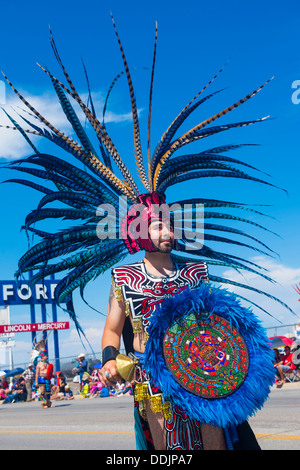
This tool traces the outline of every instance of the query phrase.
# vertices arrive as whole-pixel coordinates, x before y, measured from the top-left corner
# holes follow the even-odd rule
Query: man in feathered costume
[[[208,178],[244,179],[260,184],[271,184],[241,170],[241,165],[255,171],[250,165],[228,156],[227,151],[242,148],[241,144],[204,148],[197,153],[173,156],[186,145],[228,130],[263,122],[266,118],[219,125],[215,122],[257,94],[265,84],[227,108],[201,122],[180,136],[175,137],[182,124],[199,106],[217,93],[203,94],[223,69],[185,106],[163,134],[152,156],[150,152],[152,96],[157,37],[156,30],[150,89],[147,146],[147,172],[144,165],[135,95],[130,72],[114,21],[113,22],[125,69],[132,109],[135,158],[139,177],[145,189],[141,191],[110,137],[103,120],[97,118],[87,77],[90,107],[83,102],[63,64],[51,33],[51,45],[68,84],[64,84],[46,68],[42,68],[50,79],[66,117],[72,125],[78,141],[57,129],[22,96],[5,76],[11,87],[30,111],[29,116],[21,116],[29,128],[24,128],[6,112],[15,129],[21,133],[35,152],[32,156],[9,164],[9,168],[53,183],[52,188],[24,179],[7,180],[31,187],[44,194],[37,208],[26,217],[24,229],[43,239],[30,248],[19,261],[18,277],[33,270],[32,285],[52,274],[67,271],[55,290],[56,302],[66,309],[82,335],[73,304],[73,291],[78,288],[83,299],[86,284],[111,268],[113,280],[103,341],[103,368],[101,373],[104,384],[120,379],[118,364],[121,334],[128,354],[134,353],[135,408],[137,449],[220,449],[259,448],[247,421],[264,403],[274,380],[273,355],[264,332],[250,309],[242,306],[240,300],[248,300],[224,290],[221,285],[228,284],[269,295],[254,288],[210,273],[214,267],[231,267],[236,270],[245,270],[272,281],[259,266],[238,256],[212,248],[210,243],[247,247],[261,253],[272,251],[262,242],[237,226],[238,222],[264,229],[259,224],[235,213],[242,210],[259,217],[260,212],[243,203],[207,198],[201,193],[192,198],[166,202],[165,194],[170,186],[193,179]],[[192,233],[199,205],[204,208],[203,221],[204,239],[198,246],[192,243],[188,230],[179,237],[176,233],[179,217],[189,220]],[[84,165],[84,170],[63,158],[40,152],[30,139],[31,134],[46,138]],[[32,227],[39,221],[58,218],[74,221],[74,225],[53,233]],[[97,140],[97,147],[83,127],[71,101],[77,102]],[[137,263],[116,267],[129,253],[133,254],[145,249],[145,257]],[[100,206],[113,208],[109,217],[98,218]],[[56,201],[61,205],[57,208],[45,206]],[[120,209],[120,200],[126,204],[126,211]],[[246,243],[246,239],[256,242],[257,246]],[[120,73],[112,83],[107,98],[118,77]],[[214,223],[213,218],[223,222]]]
[[[100,372],[103,383],[108,386],[121,379],[116,362],[119,355],[120,339],[127,317],[133,329],[133,340],[131,345],[131,337],[128,333],[128,327],[124,338],[127,352],[133,352],[139,360],[139,365],[143,364],[145,349],[148,338],[148,331],[151,321],[151,317],[158,304],[171,296],[178,295],[187,287],[196,288],[201,283],[208,280],[206,264],[202,262],[190,263],[175,263],[170,255],[175,244],[174,231],[164,197],[155,192],[139,195],[139,201],[131,210],[126,218],[127,228],[124,238],[130,252],[145,250],[145,256],[142,261],[112,269],[113,277],[106,323],[102,341],[103,353],[103,367]],[[170,407],[164,407],[162,394],[161,403],[157,404],[157,398],[161,392],[156,389],[152,396],[153,389],[144,371],[141,371],[135,386],[136,435],[138,449],[145,449],[168,450],[180,449],[189,450],[201,449],[205,441],[205,449],[227,449],[222,430],[190,419],[182,408],[175,407],[172,414]],[[137,389],[144,386],[144,395],[139,394]],[[131,226],[135,222],[135,232]],[[140,233],[144,228],[144,233]]]
[[[243,384],[244,394],[248,387],[244,383],[248,373],[249,350],[247,346],[232,336],[241,334],[230,327],[223,317],[211,317],[206,324],[201,324],[201,319],[205,318],[209,309],[214,312],[226,308],[240,309],[235,300],[219,292],[213,309],[206,300],[211,301],[213,288],[207,285],[209,281],[206,262],[200,261],[188,262],[184,260],[178,261],[170,255],[176,244],[173,221],[164,196],[154,192],[139,195],[138,203],[132,206],[123,222],[123,236],[130,253],[145,249],[144,260],[112,269],[112,284],[106,322],[102,342],[102,369],[100,373],[103,384],[108,386],[128,377],[122,373],[124,368],[124,358],[118,363],[120,343],[122,332],[127,353],[135,355],[136,369],[132,377],[135,383],[135,427],[137,448],[141,450],[225,450],[229,448],[258,449],[258,444],[247,422],[243,421],[255,403],[243,405],[247,411],[230,416],[220,405],[215,407],[217,411],[193,417],[195,410],[212,398],[217,402],[236,391]],[[256,370],[255,386],[263,387],[260,399],[265,398],[274,375],[270,358],[269,367],[263,363],[269,353],[266,341],[261,337],[262,344],[256,352],[256,367],[263,367],[263,373]],[[187,413],[184,397],[176,403],[175,399],[176,387],[171,398],[166,392],[171,383],[178,387],[183,386],[195,395],[191,413]],[[176,326],[176,334],[171,336],[166,331],[171,324],[171,330]],[[248,312],[241,309],[240,322]],[[165,374],[171,373],[170,377],[165,381]],[[199,324],[204,328],[199,335]],[[164,302],[165,310],[158,308]],[[172,325],[174,317],[180,320]],[[181,324],[188,318],[189,324]],[[222,419],[226,428],[222,429]],[[231,322],[235,316],[232,311]],[[228,378],[224,375],[228,369]],[[229,402],[225,408],[231,407]],[[157,380],[152,381],[154,375]]]

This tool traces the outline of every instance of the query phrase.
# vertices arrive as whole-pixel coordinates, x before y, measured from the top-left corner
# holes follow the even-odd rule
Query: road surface
[[[0,405],[0,450],[21,450],[25,449],[40,450],[126,450],[131,451],[135,449],[133,414],[133,398],[128,396],[118,397],[76,399],[72,401],[56,401],[53,409],[42,409],[40,403],[19,403]],[[273,389],[263,409],[257,412],[256,416],[250,419],[250,423],[263,450],[300,450],[300,389],[286,385],[281,389]]]

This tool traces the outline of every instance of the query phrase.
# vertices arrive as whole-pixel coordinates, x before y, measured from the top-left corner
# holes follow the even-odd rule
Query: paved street
[[[273,389],[263,409],[257,412],[256,416],[248,420],[254,431],[263,450],[300,450],[300,391],[299,384],[286,384],[280,389]]]
[[[71,401],[57,401],[53,409],[42,409],[39,403],[25,403],[0,405],[0,450],[44,449],[57,450],[135,450],[135,443],[133,429],[133,397],[125,396],[123,397],[116,397],[92,399],[78,399]],[[256,435],[263,450],[300,450],[300,387],[294,388],[292,384],[279,389],[272,390],[271,394],[263,409],[258,412],[255,417],[250,419],[250,423]]]
[[[116,449],[135,449],[135,445],[133,429],[133,400],[130,396],[92,399],[76,399],[72,401],[54,401],[55,408],[43,409],[39,403],[25,403],[0,405],[0,449],[31,449],[84,450],[103,449],[107,450]]]

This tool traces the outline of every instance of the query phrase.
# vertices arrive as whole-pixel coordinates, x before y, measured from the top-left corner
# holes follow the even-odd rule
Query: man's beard
[[[153,240],[152,239],[152,244],[154,245],[158,252],[163,253],[169,253],[173,250],[175,243],[174,239],[168,239],[169,243],[168,244],[164,243],[167,240],[160,239],[157,241],[153,242]]]

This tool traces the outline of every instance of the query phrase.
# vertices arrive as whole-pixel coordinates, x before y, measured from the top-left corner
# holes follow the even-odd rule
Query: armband
[[[118,350],[113,346],[107,346],[103,349],[102,354],[102,368],[105,364],[105,363],[111,360],[115,360],[118,355],[120,354]]]

